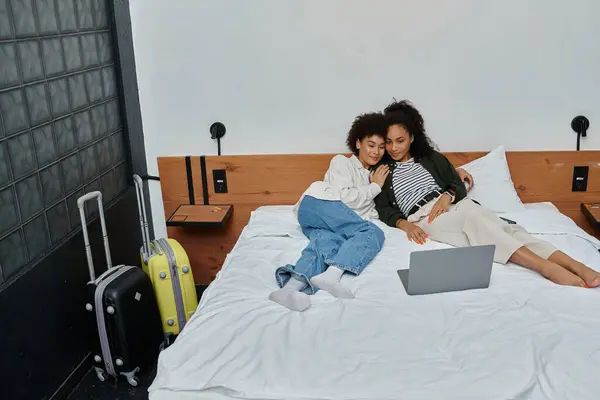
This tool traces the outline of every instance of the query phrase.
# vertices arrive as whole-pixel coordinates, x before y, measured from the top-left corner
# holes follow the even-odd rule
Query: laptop
[[[411,252],[409,269],[397,271],[408,295],[418,295],[475,289],[488,288],[490,281],[495,245],[476,246]]]

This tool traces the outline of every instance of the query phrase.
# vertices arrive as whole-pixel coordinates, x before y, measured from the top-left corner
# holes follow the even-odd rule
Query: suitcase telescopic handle
[[[138,205],[138,211],[139,215],[140,225],[142,236],[143,250],[146,254],[150,254],[149,244],[151,240],[149,232],[145,203],[143,192],[143,182],[142,178],[138,175],[134,173],[133,178],[136,189],[136,194]]]
[[[89,271],[91,280],[95,280],[95,272],[92,257],[88,233],[87,224],[84,207],[85,203],[90,200],[97,199],[103,239],[108,270],[112,268],[112,264],[106,226],[102,200],[102,193],[98,191],[94,191],[86,194],[77,199],[77,203],[80,215],[81,222]]]

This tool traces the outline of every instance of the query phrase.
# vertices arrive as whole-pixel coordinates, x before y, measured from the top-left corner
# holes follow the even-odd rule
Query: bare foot
[[[548,268],[542,271],[541,274],[551,281],[555,283],[560,285],[580,287],[585,287],[587,286],[583,279],[576,275],[561,267],[557,268]]]
[[[561,251],[555,251],[547,260],[559,265],[580,277],[584,280],[587,287],[595,288],[600,286],[600,273],[590,268],[584,264],[573,259]]]
[[[586,266],[585,268],[578,272],[578,274],[585,282],[588,287],[593,288],[600,287],[600,273]]]
[[[594,279],[589,283],[587,283],[588,286],[592,288],[600,287],[600,274],[597,273],[597,275],[595,279]]]

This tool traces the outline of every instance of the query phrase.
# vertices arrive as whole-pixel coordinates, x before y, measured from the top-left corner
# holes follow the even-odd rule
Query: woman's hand
[[[387,177],[389,173],[389,167],[386,165],[380,165],[375,171],[371,172],[370,177],[370,181],[371,183],[375,183],[381,187],[383,187],[384,184]]]
[[[445,193],[440,196],[431,210],[428,215],[428,222],[431,223],[440,215],[446,212],[449,208],[452,200],[449,194]]]
[[[466,182],[468,184],[467,188],[467,192],[471,190],[474,186],[474,179],[472,175],[465,170],[461,168],[457,168],[457,172],[462,182]]]
[[[396,224],[396,227],[406,232],[408,239],[422,245],[426,243],[426,240],[429,236],[418,226],[405,220],[399,219]]]

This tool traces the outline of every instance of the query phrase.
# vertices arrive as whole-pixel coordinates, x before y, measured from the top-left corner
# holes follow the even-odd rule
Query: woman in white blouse
[[[336,155],[332,159],[323,181],[314,182],[304,193],[295,208],[299,222],[305,235],[310,241],[295,265],[288,264],[277,269],[275,275],[280,289],[270,294],[269,299],[295,311],[303,311],[310,307],[310,295],[322,289],[339,298],[354,298],[353,293],[339,282],[344,272],[359,275],[381,249],[385,238],[383,231],[369,220],[378,218],[374,199],[380,192],[389,172],[388,167],[383,165],[373,172],[372,168],[385,156],[386,118],[380,113],[370,113],[358,116],[351,126],[346,142],[353,156]],[[458,173],[472,186],[472,177],[462,169]]]

